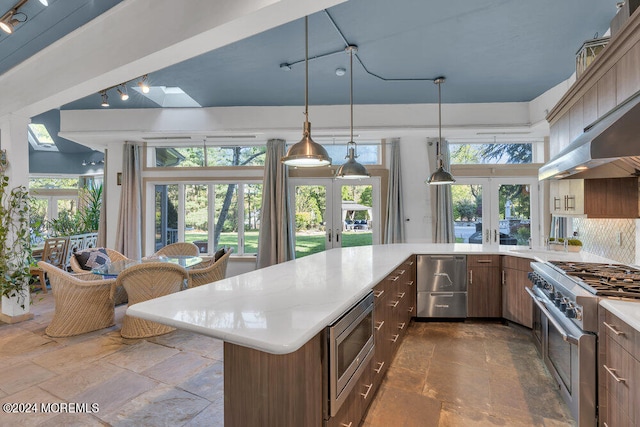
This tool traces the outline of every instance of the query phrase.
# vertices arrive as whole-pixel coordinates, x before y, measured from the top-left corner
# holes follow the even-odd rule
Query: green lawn
[[[296,258],[298,258],[325,250],[325,234],[316,234],[296,233]],[[372,245],[372,232],[345,232],[341,235],[343,240],[342,245],[344,247]],[[258,235],[257,231],[245,232],[245,253],[257,253]],[[233,248],[235,253],[237,253],[237,233],[221,233],[219,245],[229,246]],[[185,238],[186,242],[191,242],[207,239],[207,233],[186,233]]]

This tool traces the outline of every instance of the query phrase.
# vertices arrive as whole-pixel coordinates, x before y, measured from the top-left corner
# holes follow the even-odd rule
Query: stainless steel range
[[[598,422],[597,403],[597,357],[598,301],[602,297],[640,298],[640,270],[621,264],[586,263],[578,262],[551,261],[546,263],[538,262],[531,262],[533,272],[528,275],[533,287],[527,290],[535,302],[533,332],[534,340],[545,364],[558,383],[562,395],[579,426],[596,426]]]

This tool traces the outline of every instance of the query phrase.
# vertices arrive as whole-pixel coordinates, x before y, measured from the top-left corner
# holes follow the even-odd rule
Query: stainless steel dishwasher
[[[465,318],[467,314],[467,264],[466,255],[417,255],[417,317],[428,318]]]

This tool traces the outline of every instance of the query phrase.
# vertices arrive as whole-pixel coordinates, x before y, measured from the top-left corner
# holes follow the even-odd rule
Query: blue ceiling
[[[351,0],[327,10],[348,42],[358,46],[358,56],[370,72],[387,79],[433,78],[443,74],[448,79],[441,92],[444,103],[514,102],[531,100],[570,76],[575,68],[575,54],[584,41],[605,32],[616,11],[615,0],[479,0],[472,2],[460,0]],[[300,105],[304,104],[304,63],[294,66],[291,71],[283,71],[279,65],[304,59],[304,19],[295,21],[170,67],[149,74],[152,85],[179,86],[202,106],[259,106]],[[387,104],[437,102],[437,91],[430,81],[386,81],[367,73],[357,61],[354,70],[354,99],[356,104]],[[335,68],[348,68],[348,54],[341,53],[310,61],[309,101],[311,105],[348,104],[348,75],[336,77]],[[309,27],[310,56],[342,51],[346,44],[324,11],[310,16]],[[136,94],[126,103],[110,95],[111,108],[158,108],[156,104]],[[65,105],[62,109],[83,109],[100,108],[100,97],[96,94]]]

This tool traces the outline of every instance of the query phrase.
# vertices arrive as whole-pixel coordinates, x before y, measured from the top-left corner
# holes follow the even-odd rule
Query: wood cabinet
[[[584,180],[584,187],[585,197],[584,202],[584,212],[591,218],[637,218],[639,213],[638,200],[638,178],[633,177],[629,178],[617,178]]]
[[[501,288],[500,281],[500,256],[496,255],[468,255],[467,260],[468,285],[467,292],[467,317],[497,318],[502,317]]]
[[[531,283],[528,279],[528,273],[532,270],[530,266],[531,259],[508,256],[502,256],[502,317],[507,320],[520,324],[529,328],[533,327],[533,303],[528,293],[526,292],[525,287],[530,287]]]
[[[375,344],[374,355],[368,368],[352,391],[336,416],[329,419],[326,425],[331,427],[350,426],[355,427],[359,425],[380,385],[408,327],[410,322],[416,311],[416,288],[415,284],[416,270],[416,263],[415,256],[411,256],[396,269],[374,287],[374,340]]]
[[[640,353],[640,333],[604,308],[600,313],[599,344],[600,363],[599,370],[599,409],[601,425],[610,427],[619,426],[634,426],[640,424],[640,407],[637,403],[640,398],[640,362],[637,357]]]

